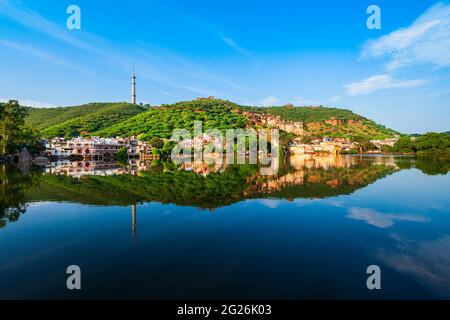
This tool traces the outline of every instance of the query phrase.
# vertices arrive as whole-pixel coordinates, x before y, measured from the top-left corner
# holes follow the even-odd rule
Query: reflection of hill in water
[[[362,162],[356,158],[349,157],[329,158],[304,158],[297,157],[288,159],[283,163],[277,176],[262,176],[257,166],[247,165],[229,166],[218,172],[204,175],[170,166],[165,163],[156,163],[146,171],[142,171],[135,175],[126,174],[111,176],[84,176],[79,179],[74,179],[66,176],[44,175],[37,177],[38,183],[27,191],[27,201],[65,201],[95,205],[126,205],[151,201],[210,209],[228,205],[244,199],[273,197],[280,198],[321,198],[343,194],[348,194],[397,170],[394,162],[386,163]]]
[[[26,209],[26,203],[41,201],[71,202],[92,205],[117,205],[126,206],[143,202],[156,202],[211,209],[229,205],[245,199],[270,198],[286,199],[305,198],[323,198],[351,193],[403,168],[409,168],[416,165],[416,160],[412,158],[378,157],[325,157],[321,158],[301,157],[291,157],[282,162],[277,176],[261,176],[258,166],[250,165],[229,166],[224,168],[214,167],[209,169],[210,174],[200,174],[193,168],[176,167],[173,163],[161,162],[154,162],[144,171],[133,170],[129,171],[125,169],[120,172],[134,174],[119,174],[110,176],[94,175],[82,175],[79,179],[64,175],[46,174],[32,170],[26,173],[8,170],[4,167],[0,167],[0,175],[2,179],[0,194],[1,205],[0,210],[0,227],[8,221],[15,221]]]

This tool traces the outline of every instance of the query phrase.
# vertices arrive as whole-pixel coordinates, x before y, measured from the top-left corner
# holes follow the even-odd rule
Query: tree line
[[[389,152],[412,153],[450,153],[450,135],[447,133],[440,133],[430,132],[425,134],[418,137],[412,137],[408,135],[402,136],[399,139],[393,147],[389,147],[387,146],[383,147],[383,151]]]
[[[0,103],[0,156],[15,155],[23,148],[25,147],[32,153],[37,153],[43,149],[43,146],[38,132],[30,126],[25,124],[25,119],[29,109],[19,105],[18,101],[14,100],[11,100],[6,103]]]

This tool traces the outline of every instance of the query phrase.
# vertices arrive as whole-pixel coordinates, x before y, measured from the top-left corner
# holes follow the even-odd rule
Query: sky
[[[67,106],[93,102],[129,101],[131,92],[130,76],[133,62],[136,66],[138,102],[155,105],[212,96],[241,104],[259,106],[292,104],[297,105],[321,105],[348,109],[404,133],[419,133],[450,130],[450,1],[370,0],[319,0],[313,1],[291,0],[226,1],[182,0],[132,0],[122,1],[92,0],[0,0],[0,100],[17,99],[23,104],[38,107]],[[371,29],[367,27],[369,5],[377,5],[380,9],[381,29]],[[77,5],[80,9],[81,29],[69,29],[67,7]]]

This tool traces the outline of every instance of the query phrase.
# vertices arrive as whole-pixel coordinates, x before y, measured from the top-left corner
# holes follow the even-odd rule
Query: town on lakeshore
[[[50,159],[69,159],[96,160],[115,159],[119,150],[125,148],[130,159],[149,160],[153,159],[154,155],[152,151],[154,148],[150,143],[138,139],[134,136],[127,138],[78,137],[67,140],[63,138],[53,138],[49,140],[44,140],[45,150],[42,154]],[[317,139],[313,140],[309,143],[303,143],[301,138],[296,138],[289,144],[288,148],[289,154],[298,155],[306,155],[337,154],[343,152],[348,152],[359,148],[359,144],[344,138],[331,138],[325,137],[322,139]],[[205,147],[210,144],[214,138],[204,133],[203,136],[180,142],[181,147],[191,147],[200,146]],[[369,153],[381,153],[381,146],[389,146],[393,147],[397,141],[398,137],[381,140],[371,140],[372,143],[379,148],[367,152]],[[173,140],[167,139],[165,142]]]
[[[94,103],[81,106],[40,109],[24,107],[14,100],[1,104],[3,121],[9,124],[0,141],[3,149],[0,161],[44,164],[49,161],[63,159],[91,161],[104,161],[137,159],[143,161],[169,157],[176,146],[183,150],[211,150],[210,155],[220,158],[225,150],[234,152],[239,142],[244,148],[237,152],[248,157],[251,150],[246,149],[256,138],[251,136],[264,132],[266,139],[276,137],[276,141],[270,141],[266,144],[283,155],[298,155],[381,154],[389,153],[412,154],[420,152],[436,152],[446,155],[450,147],[450,135],[446,133],[430,133],[416,136],[404,135],[346,109],[329,108],[322,106],[296,107],[291,104],[278,107],[248,107],[211,97],[176,103],[172,105],[153,106],[137,104],[136,89],[136,76],[134,72],[131,77],[131,103]],[[220,135],[235,129],[244,140],[235,135],[224,143]],[[261,142],[256,149],[259,158],[265,154]],[[198,123],[208,130],[195,130]],[[181,137],[174,138],[174,132],[182,131]],[[9,125],[16,122],[16,127]],[[16,130],[15,134],[8,133]]]
[[[333,0],[301,1],[182,1],[100,1],[0,0],[0,281],[0,300],[47,301],[149,301],[145,313],[163,319],[239,318],[260,319],[304,314],[302,301],[311,302],[315,312],[319,311],[316,301],[424,301],[450,299],[450,75],[450,0],[342,1]]]

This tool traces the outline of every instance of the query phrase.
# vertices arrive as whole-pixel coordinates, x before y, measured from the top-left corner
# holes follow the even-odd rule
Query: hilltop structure
[[[133,63],[132,83],[131,100],[131,102],[132,104],[136,104],[136,81],[135,68]]]

